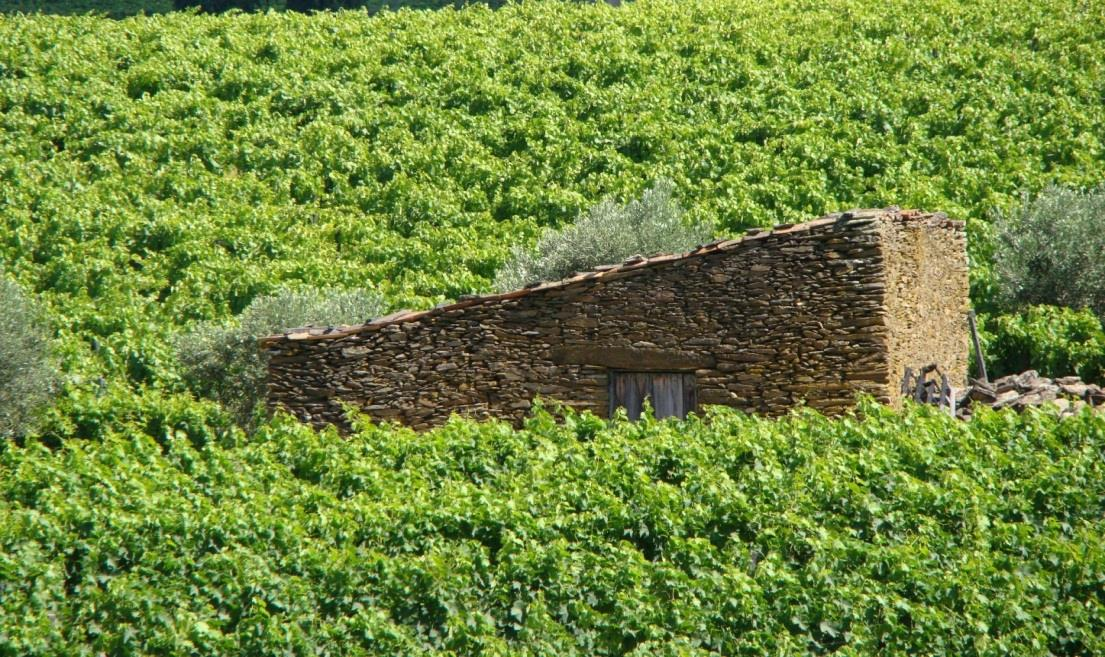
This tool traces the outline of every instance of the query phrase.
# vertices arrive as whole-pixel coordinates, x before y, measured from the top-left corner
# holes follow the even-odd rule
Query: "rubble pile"
[[[962,419],[968,419],[975,408],[985,405],[997,410],[1011,408],[1019,412],[1029,407],[1036,407],[1050,404],[1059,408],[1062,415],[1074,415],[1089,407],[1105,415],[1105,389],[1097,385],[1084,383],[1077,375],[1052,379],[1040,376],[1036,370],[1029,370],[1023,373],[1005,376],[990,382],[971,379],[967,388],[962,391],[956,391],[956,416]]]

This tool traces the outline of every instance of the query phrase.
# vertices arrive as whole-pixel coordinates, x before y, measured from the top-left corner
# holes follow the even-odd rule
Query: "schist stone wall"
[[[752,232],[740,239],[718,242],[687,253],[637,259],[509,293],[470,298],[429,311],[398,313],[361,326],[332,329],[299,329],[260,341],[270,354],[269,403],[312,423],[344,425],[343,403],[350,403],[377,420],[395,420],[418,429],[441,423],[452,414],[520,420],[538,395],[607,416],[611,409],[611,372],[678,372],[693,385],[697,405],[720,404],[768,415],[780,414],[801,402],[830,414],[850,408],[860,391],[896,404],[903,370],[936,362],[956,386],[966,385],[968,282],[964,225],[941,214],[891,209],[841,212],[804,224]]]

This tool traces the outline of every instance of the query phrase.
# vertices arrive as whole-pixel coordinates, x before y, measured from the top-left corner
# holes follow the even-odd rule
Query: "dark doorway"
[[[610,416],[619,407],[625,407],[630,420],[639,420],[645,398],[649,398],[656,418],[675,417],[684,418],[697,407],[695,376],[689,373],[667,372],[638,372],[612,371],[609,376]]]

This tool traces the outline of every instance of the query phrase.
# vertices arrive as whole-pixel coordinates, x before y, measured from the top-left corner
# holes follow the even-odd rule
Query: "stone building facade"
[[[394,420],[420,430],[443,422],[452,414],[521,420],[537,395],[606,416],[621,405],[634,415],[647,395],[659,415],[682,415],[709,403],[775,416],[801,403],[830,414],[851,407],[858,393],[867,393],[886,403],[897,403],[903,369],[937,363],[955,386],[966,385],[968,279],[964,225],[941,214],[891,209],[840,212],[804,224],[787,225],[700,247],[692,252],[635,259],[507,293],[473,297],[427,311],[396,313],[356,327],[295,329],[260,341],[269,354],[269,403],[314,424],[344,424],[343,403],[351,404],[376,420]]]

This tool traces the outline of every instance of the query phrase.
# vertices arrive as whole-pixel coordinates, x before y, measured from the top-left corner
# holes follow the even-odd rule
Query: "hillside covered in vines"
[[[1105,158],[1105,5],[1079,0],[867,3],[855,1],[641,0],[621,6],[538,1],[461,10],[207,15],[190,12],[126,18],[0,15],[0,276],[27,298],[3,308],[5,333],[46,337],[59,371],[37,392],[57,394],[34,433],[0,441],[0,655],[819,655],[823,654],[1086,655],[1105,653],[1105,417],[1085,411],[1061,420],[1055,410],[989,412],[960,423],[931,408],[888,409],[863,399],[856,413],[831,420],[802,409],[775,421],[710,407],[690,419],[631,423],[536,407],[522,428],[460,420],[423,434],[361,421],[347,437],[276,417],[242,429],[221,402],[203,399],[185,384],[180,338],[199,326],[261,323],[255,300],[347,299],[372,301],[374,311],[425,306],[489,288],[511,253],[608,198],[628,201],[659,179],[671,180],[686,217],[722,236],[856,206],[918,206],[968,220],[974,307],[988,314],[986,344],[1004,366],[1046,368],[1100,379],[1105,369],[1105,332],[1091,311],[1039,306],[1022,313],[995,306],[993,216],[1053,184],[1077,188],[1100,184]]]
[[[1100,5],[1081,2],[778,3],[715,1],[701,3],[640,2],[621,7],[550,2],[432,12],[231,15],[170,14],[117,21],[86,17],[0,17],[0,259],[6,272],[48,303],[63,349],[70,390],[86,390],[101,375],[113,386],[172,391],[177,377],[169,340],[196,321],[232,317],[258,295],[282,286],[368,287],[379,290],[392,306],[424,306],[487,287],[513,244],[532,242],[541,227],[565,224],[603,197],[629,198],[659,177],[671,177],[690,216],[724,234],[855,206],[921,206],[968,219],[972,236],[977,303],[987,299],[987,217],[1051,182],[1090,186],[1105,159],[1105,47]]]

